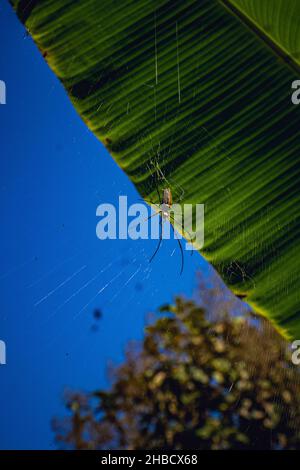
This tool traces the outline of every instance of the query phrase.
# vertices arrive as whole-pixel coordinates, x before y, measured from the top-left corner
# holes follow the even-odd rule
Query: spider
[[[160,196],[158,188],[157,189],[158,197],[161,204],[157,204],[151,201],[148,201],[159,209],[147,219],[149,219],[158,215],[161,215],[160,222],[160,232],[159,241],[156,249],[148,262],[152,262],[152,261],[159,250],[162,242],[163,236],[163,221],[167,220],[169,222],[179,246],[181,255],[181,266],[180,275],[182,274],[184,266],[184,259],[182,245],[179,238],[177,237],[173,226],[170,221],[175,221],[175,216],[171,215],[172,201],[172,193],[170,188],[164,188],[162,191],[162,197]]]

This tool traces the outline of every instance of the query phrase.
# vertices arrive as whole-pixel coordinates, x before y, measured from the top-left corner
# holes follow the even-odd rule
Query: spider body
[[[163,188],[162,205],[167,205],[170,209],[172,205],[172,193],[170,188],[165,188],[164,190]]]
[[[172,194],[170,188],[165,188],[167,189],[163,189],[163,193],[159,211],[164,219],[170,219],[170,211],[172,204]]]
[[[170,206],[165,204],[161,204],[160,207],[160,211],[159,211],[161,214],[163,218],[164,219],[168,219],[169,221],[170,217]]]
[[[163,220],[167,220],[169,222],[172,229],[174,232],[174,229],[171,223],[172,219],[174,222],[174,216],[171,220],[172,197],[172,193],[170,188],[164,188],[162,191],[162,197],[160,197],[158,189],[157,190],[160,202],[162,203],[158,204],[154,204],[159,208],[154,215],[161,215],[160,230],[161,231],[158,245],[155,251],[150,260],[150,262],[152,261],[159,249],[161,245],[163,234],[163,228],[162,224]],[[182,259],[181,266],[180,275],[183,271],[183,252],[180,240],[175,236],[179,245]],[[152,217],[154,216],[149,216]]]

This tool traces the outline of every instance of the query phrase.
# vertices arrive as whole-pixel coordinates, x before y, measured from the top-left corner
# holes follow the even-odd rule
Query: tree
[[[142,344],[131,344],[126,354],[126,361],[113,371],[113,381],[110,390],[98,390],[92,393],[69,393],[66,398],[66,405],[70,413],[67,417],[54,421],[57,442],[64,447],[98,449],[287,449],[300,448],[300,400],[299,371],[292,363],[288,344],[266,319],[258,318],[251,314],[239,316],[225,314],[213,319],[200,305],[177,297],[174,305],[162,307],[160,316],[147,326]]]

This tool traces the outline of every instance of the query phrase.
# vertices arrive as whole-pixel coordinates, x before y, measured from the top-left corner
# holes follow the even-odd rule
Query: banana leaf
[[[249,25],[274,49],[276,53],[284,57],[286,61],[292,64],[300,65],[300,2],[295,0],[223,0],[224,4],[236,14],[245,22],[250,21]]]
[[[234,293],[245,298],[257,313],[265,315],[275,323],[282,333],[292,338],[300,338],[300,291],[299,287],[300,235],[299,212],[300,108],[291,103],[291,84],[298,76],[300,29],[300,4],[298,0],[238,0],[222,2],[215,0],[63,0],[12,0],[13,6],[51,68],[65,87],[72,102],[86,124],[103,143],[146,200],[160,202],[156,193],[169,186],[172,190],[173,200],[180,203],[201,203],[205,205],[205,242],[200,252],[217,270]]]

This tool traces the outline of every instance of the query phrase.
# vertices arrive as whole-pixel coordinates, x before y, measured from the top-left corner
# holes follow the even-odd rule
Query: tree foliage
[[[162,307],[163,314],[147,325],[144,341],[140,344],[132,344],[128,349],[125,362],[113,371],[113,381],[110,390],[98,390],[92,393],[69,393],[65,401],[70,414],[65,418],[54,421],[57,441],[64,447],[98,449],[283,449],[300,448],[300,399],[299,372],[292,362],[288,345],[267,320],[259,319],[252,315],[240,317],[226,314],[213,319],[195,301],[188,301],[178,297],[174,305]]]

